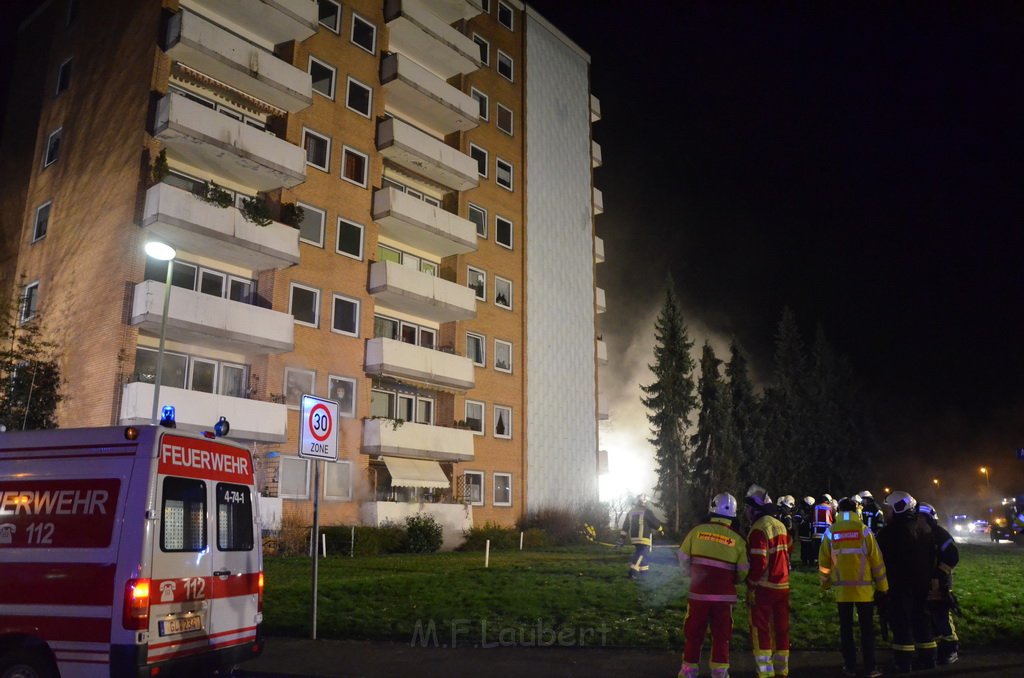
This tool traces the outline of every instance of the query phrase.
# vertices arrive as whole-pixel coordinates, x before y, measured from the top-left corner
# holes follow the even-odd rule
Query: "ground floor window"
[[[465,488],[464,501],[472,505],[481,506],[484,504],[483,497],[484,474],[482,472],[470,471],[464,472],[464,480]]]
[[[493,477],[494,493],[494,497],[493,502],[495,506],[512,506],[512,476],[508,473],[494,473]]]

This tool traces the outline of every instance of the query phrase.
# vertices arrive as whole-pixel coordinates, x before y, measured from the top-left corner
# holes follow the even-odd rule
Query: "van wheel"
[[[15,649],[0,658],[0,678],[56,678],[57,673],[50,660],[39,652],[33,652],[26,649]]]

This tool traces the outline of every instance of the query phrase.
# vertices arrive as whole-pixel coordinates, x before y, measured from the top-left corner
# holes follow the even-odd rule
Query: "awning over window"
[[[392,478],[391,483],[393,487],[448,488],[450,484],[439,463],[435,461],[411,459],[384,456],[383,459]]]

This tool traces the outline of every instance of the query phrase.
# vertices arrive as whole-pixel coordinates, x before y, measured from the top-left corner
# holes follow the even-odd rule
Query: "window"
[[[293,315],[295,322],[312,327],[318,327],[319,296],[320,290],[295,283],[291,283],[291,288],[289,308],[289,313]]]
[[[497,126],[499,130],[509,135],[514,135],[513,126],[513,111],[499,103],[497,105]]]
[[[467,332],[466,356],[472,360],[475,365],[485,366],[486,362],[486,356],[485,351],[486,341],[484,337],[478,334]]]
[[[279,494],[282,498],[301,499],[309,499],[309,460],[294,456],[281,455],[280,459]]]
[[[512,57],[498,49],[497,64],[498,73],[510,81],[514,81],[514,63]]]
[[[286,367],[284,376],[285,404],[290,407],[299,408],[301,405],[301,399],[303,394],[314,395],[315,372],[297,368]]]
[[[475,290],[475,296],[477,300],[486,301],[486,272],[472,267],[468,267],[467,278],[467,286]]]
[[[512,346],[511,342],[495,339],[494,344],[494,367],[496,371],[512,373]]]
[[[329,137],[319,134],[308,129],[303,128],[303,146],[306,151],[306,163],[318,169],[329,172],[329,162],[331,141]]]
[[[228,362],[221,362],[208,358],[165,351],[161,380],[161,385],[240,398],[248,398],[247,366]],[[136,346],[134,373],[131,382],[155,383],[156,369],[159,352],[155,349],[142,346]]]
[[[346,105],[349,109],[354,111],[367,118],[371,117],[372,105],[372,89],[349,76],[347,82],[347,90]]]
[[[512,506],[512,478],[511,474],[505,473],[493,473],[494,495],[493,502],[495,506]]]
[[[58,71],[55,95],[59,95],[68,89],[70,85],[71,74],[72,70],[72,60],[70,57],[60,65]]]
[[[465,490],[464,501],[472,505],[483,506],[483,492],[484,474],[480,472],[470,471],[464,472],[464,482]]]
[[[329,376],[329,398],[338,402],[339,406],[339,416],[344,417],[355,417],[355,410],[357,383],[355,379],[346,377],[334,376]]]
[[[500,216],[496,216],[495,241],[502,246],[511,249],[513,248],[513,226],[511,221]]]
[[[489,101],[488,96],[475,88],[471,88],[471,96],[478,102],[479,108],[479,116],[481,120],[488,120],[489,108]]]
[[[491,12],[490,0],[480,0],[480,6],[483,13],[488,14]]]
[[[375,53],[376,26],[357,14],[352,13],[351,42],[362,48],[371,54]]]
[[[194,358],[191,362],[189,372],[189,380],[188,389],[194,391],[208,393],[216,393],[217,364],[216,361]]]
[[[324,498],[331,500],[351,501],[352,497],[351,480],[351,463],[346,461],[341,461],[324,465]]]
[[[337,245],[336,252],[356,259],[361,260],[363,255],[363,226],[357,223],[349,221],[339,217],[338,222]]]
[[[161,375],[161,386],[167,386],[185,389],[188,366],[188,356],[174,352],[165,351]],[[135,367],[133,379],[135,382],[154,383],[157,370],[158,354],[157,350],[137,346],[135,361]]]
[[[396,396],[394,393],[382,391],[375,389],[371,393],[371,417],[393,418],[394,407]]]
[[[508,162],[500,158],[496,158],[496,183],[500,186],[509,190],[513,190],[513,166]]]
[[[60,146],[63,128],[59,128],[49,134],[46,146],[43,165],[45,167],[55,163],[59,157]]]
[[[498,6],[498,12],[497,16],[499,23],[510,30],[514,30],[514,16],[512,7],[504,3],[499,1]]]
[[[20,318],[23,323],[28,321],[35,317],[38,309],[39,291],[39,282],[34,282],[26,285],[23,292],[21,301]]]
[[[253,280],[239,277],[177,259],[171,262],[171,285],[209,295],[251,304],[255,285]],[[167,278],[168,262],[147,257],[144,272],[144,279],[165,283]]]
[[[305,203],[296,203],[303,208],[303,218],[299,225],[300,236],[300,240],[319,247],[323,247],[324,235],[325,211]]]
[[[342,169],[342,178],[365,188],[367,184],[368,156],[347,146],[343,148]]]
[[[341,5],[333,0],[318,0],[318,5],[319,23],[334,32],[338,34],[340,30],[341,12]]]
[[[478,44],[479,50],[480,62],[485,66],[489,66],[489,42],[479,35],[474,33],[472,37],[474,43]]]
[[[337,332],[352,336],[359,337],[359,321],[360,303],[358,300],[345,297],[341,295],[335,294],[333,298],[333,314],[332,329]]]
[[[484,403],[467,399],[465,402],[465,421],[467,425],[476,435],[484,435]]]
[[[335,95],[335,91],[336,69],[328,64],[311,56],[309,58],[309,67],[308,71],[311,76],[313,90],[328,98],[333,100]]]
[[[39,206],[36,211],[34,223],[32,240],[35,241],[44,237],[47,232],[52,203],[51,201],[49,201]]]
[[[200,480],[176,477],[164,477],[163,487],[160,530],[161,550],[165,552],[203,552],[207,546],[206,523],[206,483]]]
[[[488,177],[488,152],[472,143],[470,145],[470,156],[477,162],[478,168],[478,174],[483,177]]]
[[[500,307],[511,310],[513,301],[512,294],[512,281],[496,276],[495,277],[495,289],[494,304]]]
[[[476,226],[476,232],[478,237],[487,239],[487,226],[488,219],[486,209],[480,207],[469,202],[468,209],[468,217]]]
[[[222,551],[251,551],[254,547],[254,537],[251,496],[249,486],[226,483],[217,483],[216,490],[217,514],[217,537],[218,549]]]
[[[512,410],[510,407],[494,405],[494,429],[493,433],[495,438],[508,439],[512,438]]]
[[[222,363],[220,367],[220,393],[227,396],[243,398],[248,396],[247,390],[246,370],[245,366],[241,365],[226,363]]]

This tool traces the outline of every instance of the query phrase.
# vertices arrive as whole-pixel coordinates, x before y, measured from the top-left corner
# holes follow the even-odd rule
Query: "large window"
[[[339,416],[351,418],[355,416],[357,385],[357,380],[353,378],[330,375],[328,380],[329,386],[328,392],[329,398],[338,402],[339,406]]]
[[[464,471],[465,495],[465,501],[471,505],[480,506],[484,504],[483,498],[484,494],[484,473],[473,471]]]
[[[387,390],[383,388],[376,388],[371,391],[371,416],[389,418],[428,425],[434,425],[434,397],[407,390]]]
[[[465,421],[467,425],[476,435],[484,435],[484,428],[485,406],[483,402],[475,401],[466,399],[465,404]]]
[[[499,130],[511,136],[514,135],[513,122],[513,111],[499,103],[497,105],[497,126]]]
[[[439,263],[389,246],[377,244],[377,257],[378,261],[389,261],[402,264],[402,265],[436,277],[439,269]]]
[[[374,338],[388,338],[410,344],[432,349],[436,347],[436,329],[376,314],[374,328]]]
[[[351,42],[372,54],[376,53],[375,52],[376,26],[372,23],[357,14],[352,13]]]
[[[160,529],[160,538],[161,550],[165,552],[203,552],[207,546],[206,521],[206,483],[200,480],[176,477],[165,477],[163,483]]]
[[[513,225],[511,221],[500,216],[496,216],[495,223],[495,241],[500,245],[509,249],[513,249]]]
[[[59,157],[60,147],[63,129],[59,128],[50,133],[48,137],[43,162],[43,168],[56,162]]]
[[[473,289],[475,293],[475,298],[482,301],[486,301],[487,296],[486,291],[486,272],[471,266],[467,268],[467,286]]]
[[[39,293],[39,282],[33,282],[26,285],[22,295],[20,313],[20,319],[22,323],[26,322],[35,317],[38,311]]]
[[[51,210],[52,202],[48,201],[40,206],[36,209],[33,230],[33,241],[39,240],[45,236],[47,232],[49,219]]]
[[[284,377],[285,404],[293,408],[300,408],[303,394],[314,395],[315,373],[314,371],[297,368],[286,367]]]
[[[218,549],[222,551],[251,551],[254,547],[254,536],[251,492],[248,486],[228,483],[218,483],[216,487],[217,522],[217,537]]]
[[[336,69],[332,66],[310,55],[309,60],[309,67],[308,71],[311,76],[313,90],[326,97],[333,100],[335,95]]]
[[[244,398],[248,396],[248,366],[236,363],[169,351],[165,350],[161,380],[161,385],[202,392],[219,394],[233,397]],[[155,349],[139,346],[136,350],[133,382],[154,383],[159,352]]]
[[[506,341],[494,339],[494,369],[501,372],[512,373],[512,343]]]
[[[324,226],[326,213],[320,209],[304,203],[297,203],[303,208],[303,218],[299,227],[300,234],[299,236],[302,241],[319,247],[323,247],[324,237]]]
[[[488,96],[474,87],[475,88],[471,88],[471,97],[478,102],[479,108],[479,116],[481,120],[488,120],[489,101]]]
[[[367,185],[368,161],[368,156],[347,146],[343,147],[342,170],[342,178],[353,183],[365,188]]]
[[[470,332],[467,332],[466,357],[470,358],[475,365],[482,366],[486,366],[486,341],[485,336]]]
[[[255,284],[253,280],[239,277],[220,271],[184,261],[176,259],[169,263],[172,267],[171,276],[172,285],[208,295],[248,304],[252,303],[255,292]],[[168,263],[148,256],[144,273],[145,279],[165,283]]]
[[[510,30],[514,30],[514,15],[513,8],[505,3],[499,0],[497,17],[499,23]]]
[[[498,73],[510,81],[514,81],[514,63],[512,57],[499,49],[497,55],[497,67]]]
[[[352,501],[351,463],[346,461],[341,461],[324,465],[324,498],[330,500]]]
[[[347,80],[347,89],[346,104],[349,109],[354,111],[367,118],[371,117],[372,107],[372,89],[350,76]]]
[[[279,480],[279,496],[283,498],[296,499],[309,499],[309,483],[310,467],[309,460],[295,456],[282,455],[280,459]]]
[[[72,68],[72,60],[70,57],[60,65],[58,70],[55,95],[59,95],[69,88],[70,84]]]
[[[289,306],[289,312],[294,318],[297,323],[313,327],[318,327],[320,290],[292,282]]]
[[[306,164],[327,172],[329,171],[329,164],[331,140],[330,137],[316,133],[311,130],[303,128],[303,146],[306,151]]]
[[[333,299],[333,310],[332,327],[333,331],[346,335],[359,337],[359,325],[360,303],[357,299],[349,298],[339,294],[334,294]]]
[[[477,237],[487,238],[487,229],[488,221],[487,210],[471,203],[468,203],[468,217],[476,226]]]
[[[479,51],[480,62],[485,66],[489,66],[490,62],[489,55],[489,42],[479,35],[474,33],[472,37],[473,42],[477,44]]]
[[[319,23],[334,32],[339,34],[341,19],[341,7],[339,3],[333,0],[318,0],[318,13]]]
[[[493,473],[494,495],[493,502],[495,506],[512,506],[512,476],[508,473]]]
[[[512,407],[494,405],[494,427],[493,434],[495,438],[504,439],[512,439]]]
[[[337,252],[355,259],[361,260],[363,256],[363,237],[364,229],[362,225],[339,217],[337,231]]]
[[[488,152],[484,149],[472,143],[470,145],[470,156],[477,162],[478,170],[478,174],[483,177],[488,177]]]

